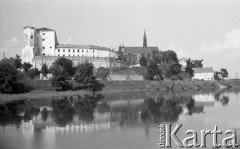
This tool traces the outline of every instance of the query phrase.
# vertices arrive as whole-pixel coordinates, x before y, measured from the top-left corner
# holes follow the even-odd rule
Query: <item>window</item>
[[[94,54],[94,49],[93,52]]]
[[[45,41],[45,39],[41,39],[44,41]]]
[[[70,57],[70,54],[69,55]]]
[[[88,50],[85,51],[88,53]]]
[[[45,33],[41,34],[44,35],[45,35]]]
[[[50,50],[52,48],[50,45]]]
[[[45,47],[42,48],[45,49]]]
[[[78,51],[76,52],[79,52],[79,48]]]
[[[82,57],[84,56],[83,54]]]
[[[94,55],[93,56],[94,58]]]
[[[60,56],[60,54],[57,55]]]
[[[84,53],[84,49],[82,49],[82,53]]]
[[[68,52],[70,52],[70,49],[68,49]]]
[[[73,51],[74,52],[75,52],[74,48]]]
[[[65,52],[65,49],[63,49],[63,52]]]
[[[63,58],[65,55],[66,54],[63,54]]]
[[[60,52],[60,49],[58,49],[58,52]]]
[[[45,56],[45,53],[43,53],[43,56]]]
[[[79,58],[79,55],[78,56]]]
[[[31,39],[33,39],[33,36],[31,36]]]

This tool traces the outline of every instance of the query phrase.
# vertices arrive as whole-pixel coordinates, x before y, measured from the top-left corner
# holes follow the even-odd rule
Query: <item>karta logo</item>
[[[184,135],[185,135],[184,139],[182,140],[181,141],[178,137],[178,132],[181,128],[182,124],[178,125],[177,123],[174,128],[173,130],[172,128],[172,124],[160,124],[159,127],[160,138],[159,142],[159,146],[162,148],[171,148],[172,146],[172,142],[174,142],[178,147],[185,148],[183,147],[189,148],[196,147],[206,148],[206,136],[211,134],[212,138],[212,146],[210,147],[218,148],[222,147],[229,148],[236,147],[240,146],[237,142],[237,135],[236,131],[232,130],[226,130],[224,134],[222,132],[222,130],[218,130],[218,126],[215,126],[213,130],[200,130],[200,140],[198,143],[198,135],[199,135],[196,131],[192,130],[187,130]],[[221,143],[222,144],[218,143],[218,135],[225,135],[228,136],[222,139]]]

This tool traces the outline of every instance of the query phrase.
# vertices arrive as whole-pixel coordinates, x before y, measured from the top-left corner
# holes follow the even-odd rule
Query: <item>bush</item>
[[[4,92],[9,93],[14,91],[14,86],[17,82],[17,69],[13,66],[7,63],[0,63],[0,92]]]
[[[98,91],[102,89],[103,85],[100,84],[96,79],[96,77],[95,77],[93,72],[94,68],[93,64],[88,62],[86,62],[84,63],[79,65],[78,69],[74,76],[74,80],[79,83],[79,88],[82,89],[94,91]]]
[[[110,71],[110,69],[109,68],[99,67],[97,70],[96,77],[102,80],[107,80],[107,76],[109,75]]]
[[[61,75],[57,75],[59,76],[54,76],[52,79],[52,84],[54,88],[55,86],[56,90],[57,91],[65,91],[69,89],[70,89],[70,88],[66,80],[65,76]]]
[[[29,69],[27,73],[27,75],[30,79],[34,79],[32,78],[36,77],[40,75],[40,71],[36,68],[31,68],[33,69]]]

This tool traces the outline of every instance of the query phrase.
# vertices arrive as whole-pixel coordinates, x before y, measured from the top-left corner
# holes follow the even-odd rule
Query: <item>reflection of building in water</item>
[[[193,95],[189,102],[182,105],[183,110],[183,114],[188,114],[190,115],[194,113],[204,113],[204,107],[214,106],[215,99],[213,95],[211,94],[200,94],[198,95]]]
[[[198,106],[214,106],[214,102],[215,100],[213,95],[211,94],[200,94],[198,95],[193,95],[193,99],[195,100],[195,105]]]

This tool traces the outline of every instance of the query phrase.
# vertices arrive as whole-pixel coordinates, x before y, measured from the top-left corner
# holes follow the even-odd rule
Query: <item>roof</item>
[[[55,47],[58,48],[72,48],[87,49],[94,49],[98,50],[111,51],[115,52],[113,49],[106,47],[91,45],[81,45],[67,44],[59,44]]]
[[[185,61],[185,62],[189,59],[184,58],[180,58],[182,59],[179,59],[179,61]]]
[[[158,51],[159,50],[158,47],[146,47],[148,48],[144,47],[124,47],[124,52],[127,53],[137,53],[141,54],[145,53],[149,53],[153,51]]]
[[[55,30],[43,27],[41,28],[36,29],[39,31],[55,31]]]
[[[193,68],[195,74],[196,73],[213,73],[214,72],[212,67],[207,67],[205,68]]]

